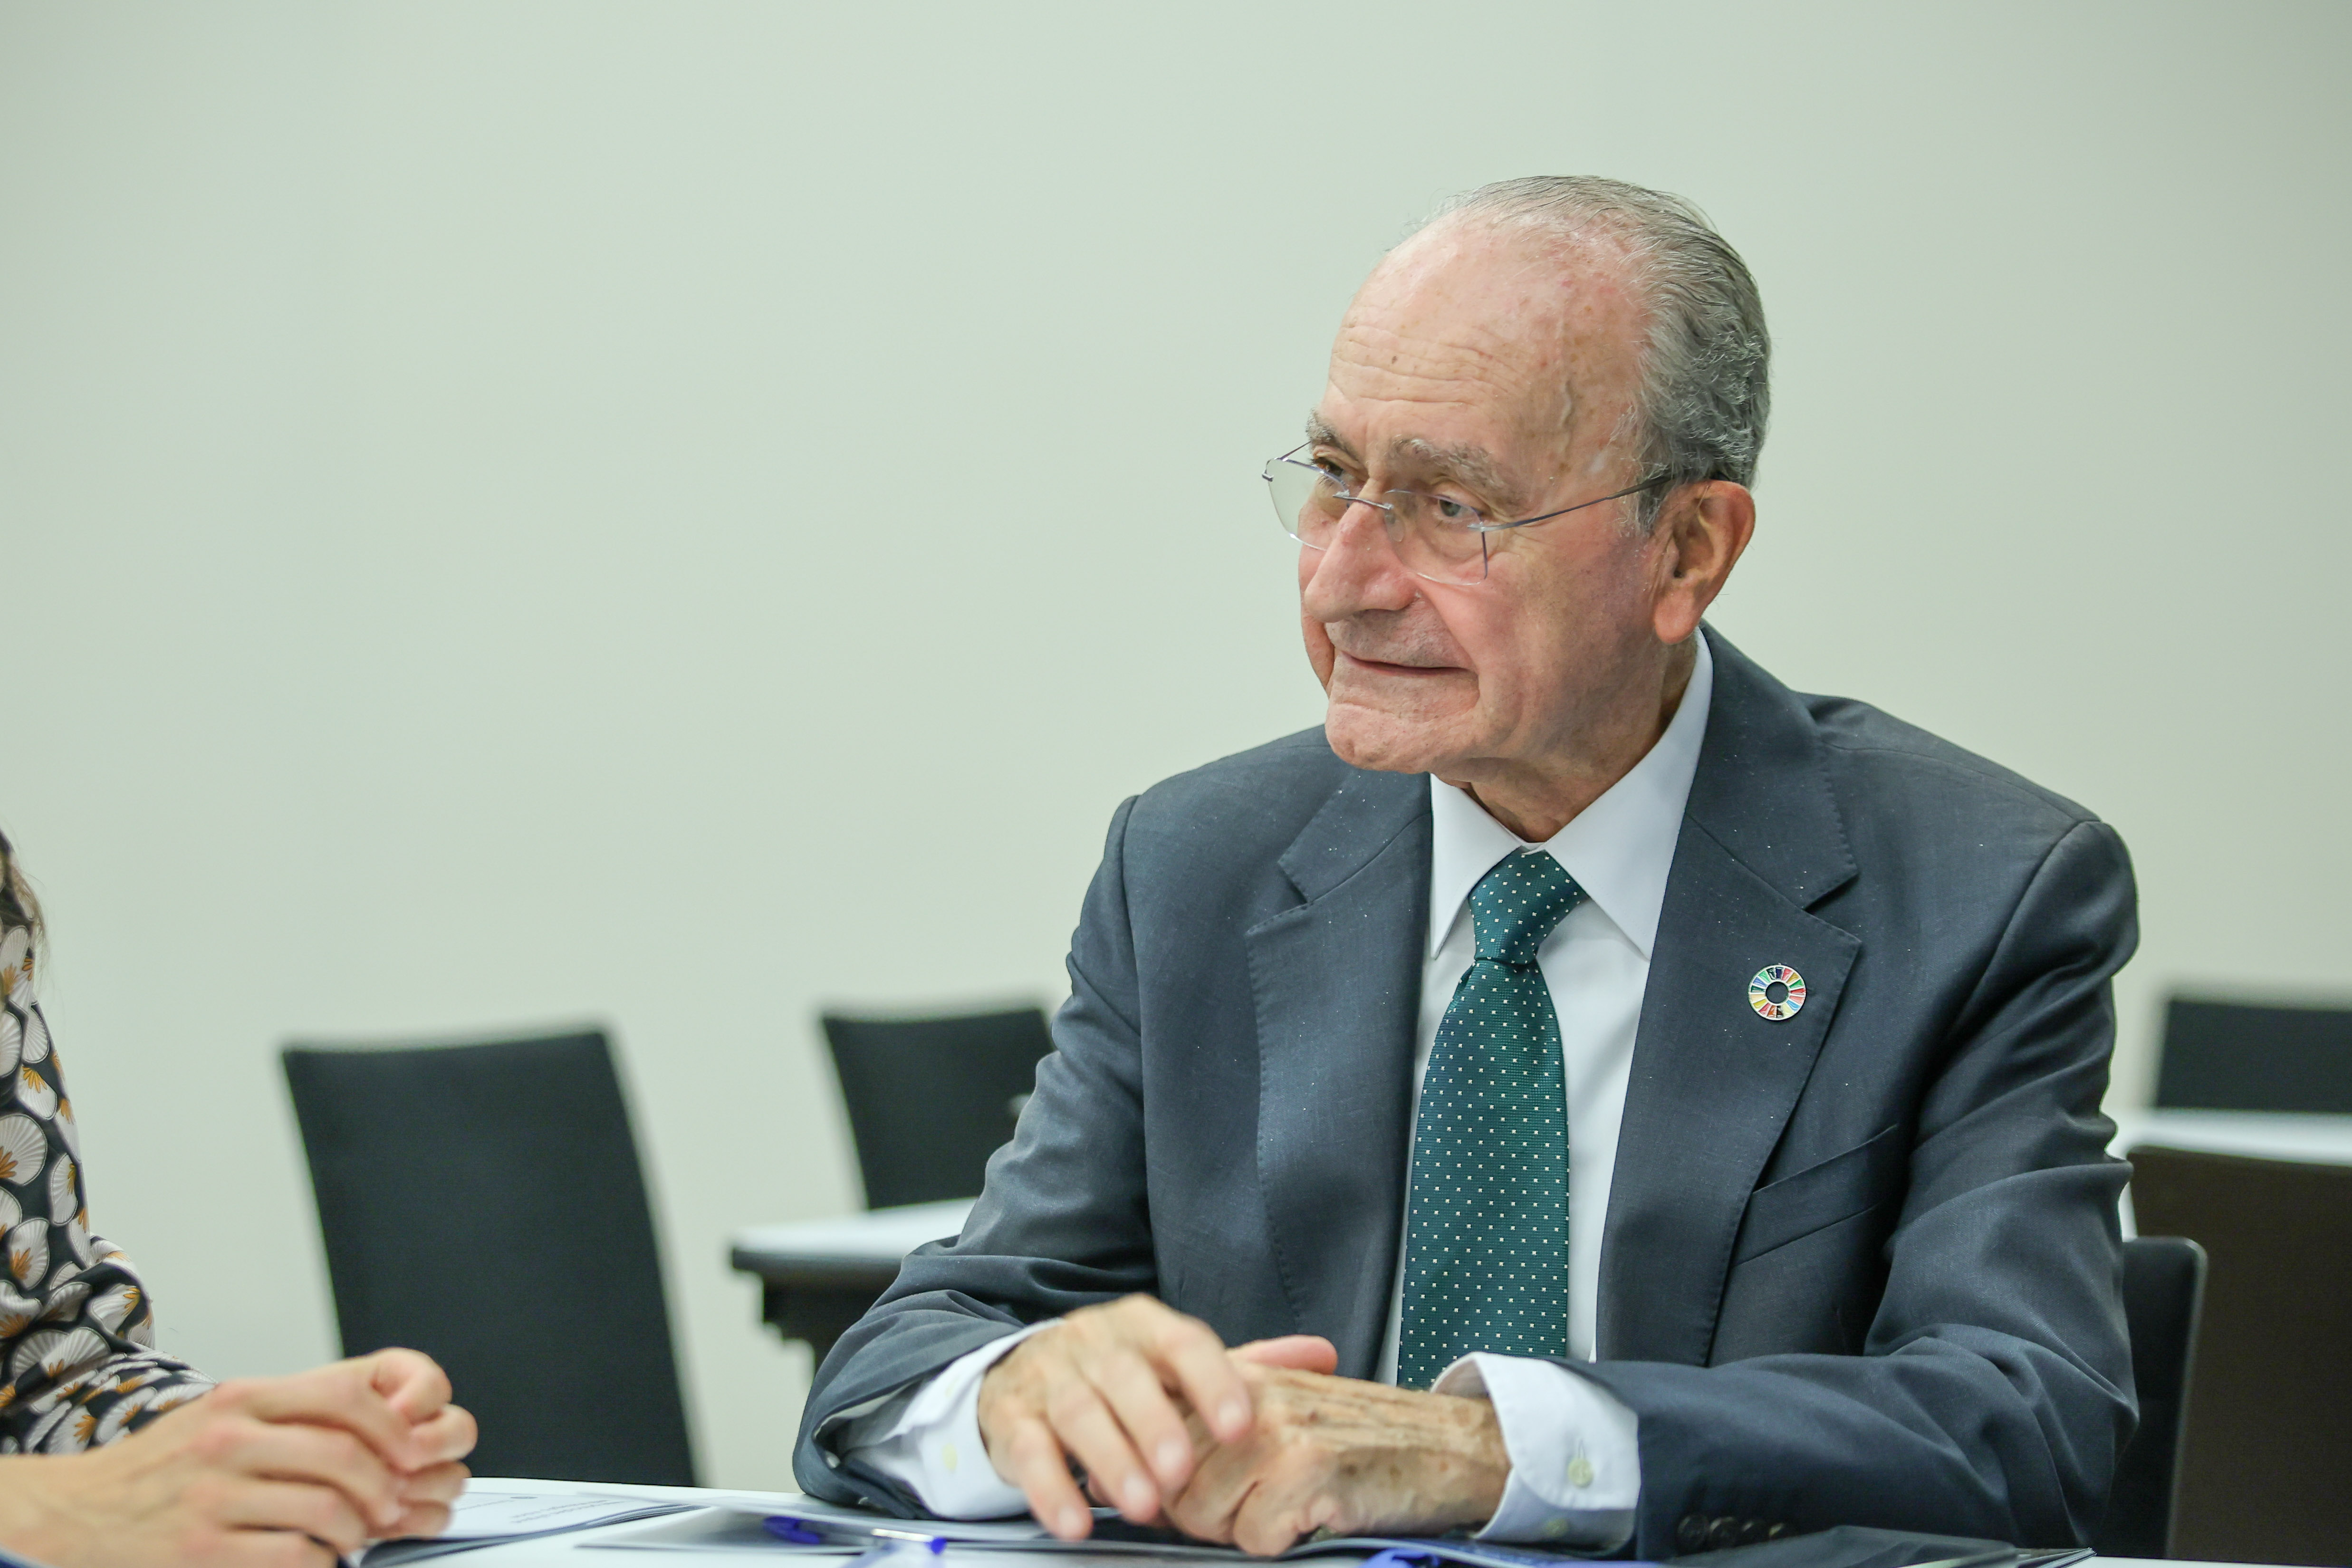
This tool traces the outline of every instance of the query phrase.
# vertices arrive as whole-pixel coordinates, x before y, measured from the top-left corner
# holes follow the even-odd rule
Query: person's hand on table
[[[1271,1555],[1318,1528],[1345,1533],[1408,1528],[1433,1531],[1492,1517],[1510,1468],[1496,1421],[1487,1402],[1417,1393],[1332,1375],[1337,1352],[1327,1339],[1296,1335],[1226,1349],[1208,1326],[1146,1296],[1082,1310],[1023,1342],[988,1371],[977,1405],[982,1440],[998,1472],[1023,1490],[1037,1520],[1066,1541],[1087,1536],[1093,1520],[1071,1467],[1083,1470],[1088,1489],[1134,1523],[1167,1522],[1192,1536]]]
[[[473,1415],[451,1402],[453,1391],[447,1374],[431,1358],[413,1350],[393,1347],[347,1363],[367,1368],[370,1386],[408,1424],[412,1449],[427,1457],[422,1466],[406,1473],[400,1490],[403,1511],[389,1535],[437,1535],[448,1525],[451,1504],[463,1490],[469,1473],[460,1461],[474,1448],[478,1431]]]
[[[1251,1392],[1254,1422],[1240,1440],[1215,1442],[1195,1418],[1193,1431],[1202,1454],[1192,1479],[1165,1504],[1169,1521],[1188,1534],[1263,1556],[1278,1553],[1318,1530],[1335,1535],[1435,1535],[1490,1520],[1501,1502],[1511,1465],[1493,1406],[1486,1399],[1439,1394],[1328,1374],[1330,1369],[1265,1363],[1244,1345],[1230,1353]]]
[[[460,1460],[475,1441],[473,1417],[449,1402],[449,1383],[435,1363],[413,1351],[389,1350],[289,1376],[227,1382],[115,1443],[72,1456],[0,1458],[0,1542],[59,1568],[137,1568],[179,1563],[287,1567],[328,1563],[377,1538],[439,1532],[467,1478]]]
[[[984,1447],[998,1473],[1023,1490],[1036,1519],[1065,1541],[1089,1535],[1093,1516],[1071,1468],[1081,1468],[1093,1492],[1134,1523],[1150,1524],[1194,1473],[1196,1441],[1189,1415],[1210,1438],[1241,1440],[1252,1430],[1250,1388],[1238,1363],[1207,1325],[1143,1295],[1077,1310],[1024,1341],[989,1369],[978,1394],[978,1418]],[[1327,1341],[1304,1336],[1254,1345],[1252,1352],[1288,1365],[1334,1365],[1335,1353]]]

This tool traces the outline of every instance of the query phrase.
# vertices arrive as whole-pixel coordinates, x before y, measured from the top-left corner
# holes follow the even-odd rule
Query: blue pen
[[[776,1515],[765,1520],[765,1529],[778,1539],[796,1544],[815,1545],[868,1539],[920,1545],[935,1555],[943,1554],[948,1538],[925,1532],[899,1530],[878,1525],[846,1527],[826,1521],[813,1521],[791,1515]]]

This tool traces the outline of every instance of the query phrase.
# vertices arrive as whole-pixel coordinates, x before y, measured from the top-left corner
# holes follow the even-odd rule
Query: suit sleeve
[[[918,1516],[922,1507],[904,1485],[842,1451],[849,1423],[981,1346],[1040,1321],[1157,1286],[1146,1199],[1137,964],[1122,862],[1131,799],[1114,814],[1102,862],[1087,895],[1067,964],[1072,994],[1053,1022],[1055,1051],[1039,1064],[1036,1087],[1010,1143],[991,1159],[984,1191],[959,1238],[918,1248],[874,1309],[841,1339],[814,1378],[794,1456],[796,1477],[811,1495]]]
[[[1886,1246],[1886,1281],[1861,1356],[1785,1353],[1706,1368],[1622,1361],[1572,1368],[1612,1391],[1638,1415],[1642,1487],[1633,1552],[1654,1560],[1704,1545],[1708,1524],[1808,1531],[1841,1524],[1879,1525],[2044,1546],[2078,1544],[2100,1521],[2116,1456],[2136,1417],[2122,1307],[2117,1199],[2128,1168],[2105,1152],[2114,1126],[2101,1112],[2114,1032],[2110,980],[2136,945],[2133,879],[2122,843],[2104,823],[2080,822],[2061,837],[2033,873],[1952,1030],[1924,1095],[1910,1160],[1908,1194]]]

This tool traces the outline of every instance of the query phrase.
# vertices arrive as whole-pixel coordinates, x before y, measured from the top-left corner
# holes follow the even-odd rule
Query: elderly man
[[[2111,977],[2135,944],[2134,888],[2119,838],[2072,803],[1855,701],[1792,694],[1701,623],[1753,529],[1752,473],[1765,423],[1767,341],[1756,289],[1738,255],[1680,199],[1612,181],[1517,180],[1468,195],[1385,258],[1347,310],[1305,444],[1266,468],[1279,517],[1297,541],[1305,645],[1329,699],[1325,726],[1165,782],[1119,808],[1075,936],[1055,1053],[960,1238],[924,1248],[827,1360],[811,1393],[796,1468],[811,1492],[911,1512],[976,1518],[1028,1509],[1065,1538],[1091,1526],[1078,1482],[1127,1517],[1271,1554],[1312,1531],[1480,1533],[1656,1557],[1848,1522],[2068,1543],[2096,1523],[2134,1404],[2117,1288],[2120,1165],[2105,1155]]]

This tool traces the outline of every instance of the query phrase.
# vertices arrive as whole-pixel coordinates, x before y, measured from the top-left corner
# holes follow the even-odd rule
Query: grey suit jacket
[[[1576,1366],[1637,1413],[1643,1485],[1633,1552],[1663,1558],[1705,1534],[1863,1523],[2048,1545],[2081,1542],[2101,1516],[2116,1455],[2134,1419],[2116,1207],[2126,1168],[2105,1155],[2112,976],[2136,944],[2134,884],[2118,836],[2078,806],[1862,703],[1792,693],[1709,630],[1716,671],[1710,720],[1671,870],[1640,1021],[1602,1246],[1595,1363]],[[794,1463],[809,1492],[912,1512],[911,1498],[814,1435],[1020,1324],[1141,1290],[1206,1321],[1228,1342],[1306,1331],[1332,1339],[1345,1375],[1370,1376],[1383,1335],[1404,1207],[1413,1048],[1430,888],[1426,779],[1352,769],[1310,731],[1167,781],[1119,807],[1072,943],[1071,989],[1035,1091],[960,1238],[923,1247],[816,1374]],[[1793,1019],[1767,1022],[1747,1002],[1748,978],[1771,963],[1800,970],[1809,996]]]

